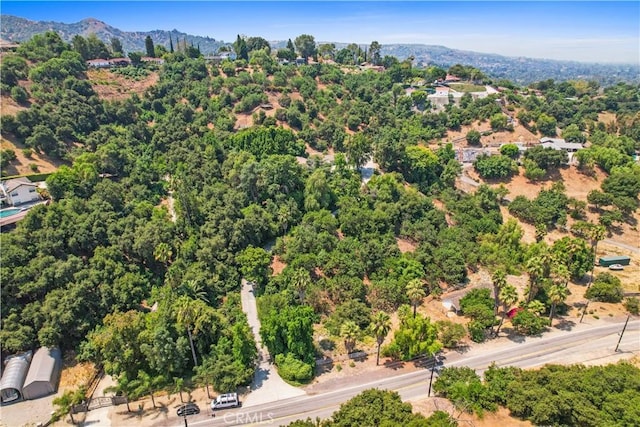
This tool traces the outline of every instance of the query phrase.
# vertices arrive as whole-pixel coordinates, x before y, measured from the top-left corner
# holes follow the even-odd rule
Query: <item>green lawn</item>
[[[459,92],[480,92],[485,91],[485,87],[480,85],[476,85],[468,83],[449,83],[450,88]]]

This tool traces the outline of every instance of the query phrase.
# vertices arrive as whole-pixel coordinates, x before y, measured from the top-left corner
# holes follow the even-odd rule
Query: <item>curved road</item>
[[[449,354],[444,361],[444,366],[468,366],[481,372],[494,361],[500,366],[508,365],[529,368],[551,363],[571,364],[576,363],[608,363],[621,357],[640,352],[640,319],[629,322],[617,354],[614,350],[624,323],[614,323],[595,326],[576,326],[573,332],[560,331],[541,337],[527,338],[522,342],[509,342],[493,347],[474,348],[467,354]],[[255,405],[246,404],[239,409],[216,412],[215,418],[190,422],[190,426],[272,425],[286,425],[295,420],[320,417],[327,418],[344,402],[366,389],[378,388],[398,391],[404,400],[426,398],[430,371],[426,369],[362,384],[352,385],[338,390],[313,396],[300,396],[274,402]]]

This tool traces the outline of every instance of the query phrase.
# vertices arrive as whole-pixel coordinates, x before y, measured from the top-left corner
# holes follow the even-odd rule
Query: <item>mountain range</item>
[[[494,54],[465,51],[434,45],[410,44],[390,44],[382,45],[381,54],[394,56],[401,60],[413,56],[418,66],[436,65],[447,68],[455,64],[470,65],[479,69],[492,78],[503,78],[522,84],[549,79],[560,81],[576,79],[595,80],[604,85],[610,85],[620,81],[640,84],[640,64],[603,64],[503,56]],[[76,35],[88,36],[93,33],[107,44],[115,37],[121,41],[125,52],[145,50],[145,37],[150,36],[155,43],[168,47],[171,39],[175,46],[179,40],[199,47],[203,55],[216,53],[220,47],[231,43],[212,38],[192,35],[174,29],[170,31],[158,30],[143,32],[132,32],[120,30],[94,18],[88,18],[71,24],[49,21],[33,21],[10,15],[0,15],[0,39],[12,42],[21,42],[29,39],[34,35],[50,30],[58,32],[65,41],[69,42]],[[269,41],[274,48],[284,46],[285,41]],[[344,42],[334,42],[337,48],[347,46]]]

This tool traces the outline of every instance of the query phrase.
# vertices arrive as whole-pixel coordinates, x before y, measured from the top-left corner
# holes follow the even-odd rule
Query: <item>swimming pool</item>
[[[0,218],[4,218],[13,215],[22,211],[22,209],[18,208],[9,208],[1,210],[0,211]]]

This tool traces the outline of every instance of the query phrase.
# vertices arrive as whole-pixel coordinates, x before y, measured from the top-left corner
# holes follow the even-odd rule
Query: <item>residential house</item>
[[[106,59],[94,59],[86,61],[87,67],[92,68],[111,68],[112,64],[110,60]]]
[[[584,146],[580,143],[575,143],[567,142],[563,139],[559,138],[552,138],[546,137],[540,139],[541,145],[546,148],[552,148],[556,150],[562,150],[568,153],[574,153],[584,148]]]
[[[153,63],[157,65],[163,65],[165,61],[164,60],[163,58],[147,57],[142,57],[141,60],[141,62],[146,63]]]
[[[37,192],[38,184],[30,181],[27,178],[21,177],[0,182],[0,203],[13,206],[34,201],[40,200],[40,194]]]
[[[567,142],[563,139],[559,138],[552,138],[546,137],[540,139],[541,145],[545,148],[551,148],[555,150],[560,150],[564,151],[568,153],[568,164],[574,163],[574,153],[584,148],[584,146],[580,143],[575,143]]]

